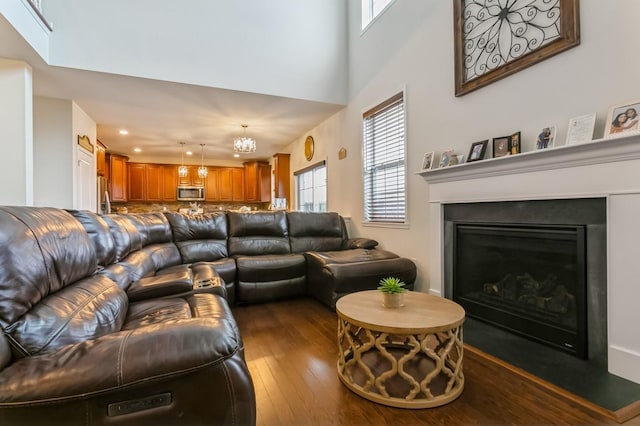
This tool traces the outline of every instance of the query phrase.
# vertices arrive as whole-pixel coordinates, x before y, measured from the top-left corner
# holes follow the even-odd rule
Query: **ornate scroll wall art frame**
[[[579,17],[579,0],[453,0],[454,6],[455,82],[455,95],[460,96],[506,77],[541,61],[580,44]]]

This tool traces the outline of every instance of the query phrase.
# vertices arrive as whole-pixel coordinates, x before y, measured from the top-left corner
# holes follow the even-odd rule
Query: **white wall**
[[[32,95],[32,71],[30,66],[23,62],[0,58],[0,92],[2,100],[0,104],[0,149],[2,153],[0,160],[0,181],[2,185],[0,192],[0,205],[33,205],[33,164]]]
[[[344,0],[245,0],[239,1],[217,0],[193,0],[186,2],[163,0],[120,0],[102,1],[68,0],[64,2],[43,2],[45,16],[56,25],[51,35],[50,64],[60,66],[149,78],[340,104],[346,102],[346,6]]]
[[[42,97],[34,97],[34,179],[35,205],[70,209],[75,208],[95,209],[96,189],[95,156],[96,150],[85,158],[90,162],[93,171],[88,179],[80,180],[78,173],[79,147],[77,143],[78,135],[87,135],[94,146],[96,145],[96,123],[74,102],[70,100]],[[82,200],[92,200],[91,204],[87,205]]]
[[[313,135],[317,146],[328,159],[329,209],[352,217],[354,233],[378,239],[383,247],[415,260],[419,269],[418,289],[428,290],[429,241],[428,184],[413,172],[419,170],[424,152],[451,149],[468,155],[470,143],[522,131],[523,151],[532,150],[539,130],[548,125],[558,126],[557,141],[564,143],[569,118],[592,112],[599,113],[594,137],[601,138],[604,118],[610,105],[638,99],[636,79],[640,72],[640,58],[627,40],[636,39],[637,18],[640,14],[640,1],[619,0],[615,9],[607,2],[596,0],[581,0],[581,45],[460,98],[454,96],[453,9],[451,1],[432,1],[396,0],[378,20],[361,35],[359,1],[349,1],[349,101],[347,107],[323,123],[307,132],[289,146],[287,151],[292,153],[292,173],[304,163],[302,145],[307,134]],[[362,192],[361,119],[363,111],[397,92],[406,86],[408,158],[408,230],[362,227]],[[343,145],[348,151],[348,159],[337,161],[337,152]]]
[[[41,206],[63,208],[73,208],[74,197],[73,176],[75,169],[73,147],[71,143],[72,127],[72,101],[45,97],[34,97],[34,106],[33,110],[34,122],[34,176],[35,206]]]

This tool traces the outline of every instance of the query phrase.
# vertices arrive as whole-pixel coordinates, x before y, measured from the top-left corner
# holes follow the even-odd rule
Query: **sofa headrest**
[[[80,222],[67,212],[63,210],[52,208],[24,207],[0,207],[0,284],[0,324],[5,327],[14,322],[47,296],[95,272],[97,267],[96,253],[89,237]]]
[[[200,215],[192,215],[170,212],[164,214],[171,226],[173,233],[173,237],[176,242],[191,240],[226,240],[228,235],[227,218],[225,212],[220,212],[208,213]]]
[[[329,251],[340,250],[344,241],[347,237],[346,229],[343,219],[339,214],[332,212],[323,213],[311,212],[288,212],[287,216],[289,228],[289,232],[292,252],[297,253],[308,251]]]
[[[246,213],[230,212],[227,214],[229,225],[229,255],[237,255],[283,254],[291,252],[286,214],[284,211],[274,211],[270,212],[256,212]]]
[[[66,210],[80,222],[88,234],[95,248],[97,259],[99,265],[105,267],[115,262],[116,255],[115,242],[107,224],[102,217],[92,212],[84,210]]]
[[[142,242],[143,246],[161,243],[172,242],[172,233],[170,225],[163,213],[157,212],[151,212],[149,213],[141,213],[124,215],[122,216],[131,221],[138,230],[142,236]]]
[[[143,247],[143,236],[133,222],[125,215],[111,214],[101,216],[108,225],[115,243],[116,252],[115,257],[115,261],[118,262],[126,257],[131,252],[139,250]]]

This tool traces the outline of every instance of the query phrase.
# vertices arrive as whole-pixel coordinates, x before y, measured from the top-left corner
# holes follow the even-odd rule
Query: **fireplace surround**
[[[448,204],[444,206],[444,248],[445,296],[461,304],[470,316],[577,356],[602,363],[606,360],[606,284],[606,200],[602,198],[543,200]]]
[[[637,325],[640,321],[638,302],[640,298],[637,269],[637,249],[640,236],[638,217],[640,210],[640,135],[607,140],[603,139],[581,144],[569,145],[431,170],[417,172],[428,184],[426,190],[428,201],[428,252],[429,258],[428,289],[430,293],[442,296],[446,295],[445,234],[444,210],[447,205],[474,203],[513,202],[539,200],[564,200],[594,198],[604,199],[606,214],[606,243],[604,247],[606,268],[606,340],[605,346],[607,369],[610,373],[640,384],[640,341],[637,337]]]

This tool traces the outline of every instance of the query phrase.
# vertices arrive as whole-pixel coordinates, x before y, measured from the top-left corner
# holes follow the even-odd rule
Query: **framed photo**
[[[504,136],[502,137],[494,138],[492,143],[493,147],[493,158],[496,158],[506,156],[510,154],[510,136]]]
[[[620,105],[610,107],[605,124],[604,138],[612,138],[631,135],[640,133],[640,127],[639,123],[640,113],[640,100],[631,102]]]
[[[469,153],[467,157],[467,162],[479,161],[484,157],[486,149],[488,144],[488,140],[472,143]]]
[[[438,168],[446,167],[450,165],[451,158],[454,154],[454,150],[445,150],[441,155],[439,164]]]
[[[455,92],[455,96],[460,96],[499,80],[570,48],[579,45],[580,41],[578,0],[531,0],[524,2],[454,0]]]
[[[427,170],[432,168],[433,162],[434,152],[430,152],[425,154],[423,159],[422,166],[422,170]]]
[[[509,148],[510,154],[514,155],[515,154],[519,154],[521,151],[521,132],[517,132],[515,133],[508,138],[510,138],[509,143]]]
[[[536,150],[551,148],[555,145],[554,144],[556,131],[556,126],[550,126],[548,127],[544,127],[538,135],[536,143]]]
[[[597,113],[592,113],[572,118],[569,122],[566,140],[567,145],[590,142],[592,139]]]

